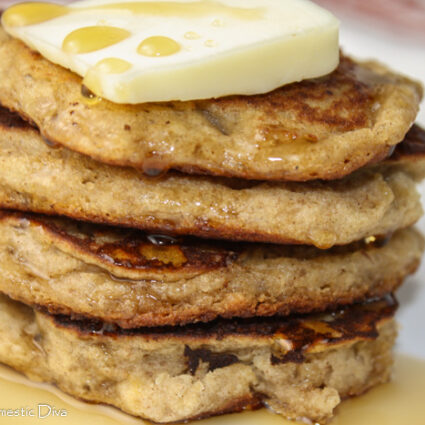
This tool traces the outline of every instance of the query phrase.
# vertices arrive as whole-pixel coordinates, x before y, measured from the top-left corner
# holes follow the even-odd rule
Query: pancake
[[[66,316],[52,316],[39,312],[0,296],[0,361],[16,369],[34,380],[53,383],[67,393],[91,402],[111,404],[131,414],[161,423],[187,420],[266,405],[274,411],[292,419],[301,418],[323,423],[332,417],[334,409],[342,399],[360,394],[372,387],[389,379],[392,360],[391,350],[396,332],[392,317],[396,306],[392,297],[318,316],[294,317],[287,319],[257,319],[241,321],[218,321],[205,325],[190,325],[183,327],[141,328],[127,331],[91,321],[72,321]]]
[[[408,155],[403,154],[399,161],[392,160],[385,165],[360,170],[341,180],[330,182],[295,183],[291,182],[269,183],[201,177],[170,173],[158,179],[144,177],[134,169],[108,166],[66,149],[49,147],[36,130],[3,110],[0,116],[0,207],[49,214],[62,215],[81,220],[142,229],[155,233],[185,234],[203,237],[263,242],[305,244],[326,248],[350,243],[372,235],[383,235],[411,225],[422,215],[422,209],[414,180],[424,169],[425,143],[419,145],[424,147],[423,151]],[[409,137],[402,143],[409,143]]]
[[[153,176],[171,168],[188,173],[202,173],[247,179],[300,181],[340,178],[371,162],[375,162],[387,156],[393,146],[401,141],[415,119],[422,93],[420,84],[394,73],[376,62],[359,63],[343,56],[338,69],[328,76],[289,85],[267,94],[255,96],[236,96],[202,101],[155,103],[135,105],[118,105],[104,100],[96,102],[81,95],[81,78],[67,70],[47,61],[20,42],[9,38],[0,28],[0,103],[36,124],[46,139],[108,164],[135,167]]]
[[[391,239],[362,242],[325,251],[306,246],[280,246],[238,243],[225,243],[150,235],[131,230],[108,228],[65,220],[32,215],[1,212],[0,217],[0,291],[15,299],[30,305],[38,305],[52,313],[60,313],[75,316],[82,315],[117,324],[124,328],[143,326],[175,325],[214,319],[218,316],[231,318],[320,311],[395,291],[406,276],[417,268],[423,251],[423,239],[416,231],[409,229],[397,232]]]

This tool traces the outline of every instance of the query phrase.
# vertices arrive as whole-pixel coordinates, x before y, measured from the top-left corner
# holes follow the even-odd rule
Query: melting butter
[[[103,73],[118,74],[123,73],[131,69],[132,65],[128,62],[122,59],[116,58],[105,58],[97,63],[95,66],[99,72]]]
[[[145,56],[152,57],[156,57],[173,55],[181,50],[180,44],[174,40],[168,37],[164,36],[154,36],[147,38],[140,43],[137,49],[138,53]]]
[[[106,48],[122,41],[129,37],[131,33],[125,29],[109,26],[102,26],[94,26],[84,27],[73,31],[64,38],[62,45],[62,50],[67,53],[76,54],[87,53]]]
[[[205,99],[237,94],[248,95],[264,93],[293,82],[322,76],[334,70],[339,62],[338,22],[329,12],[306,0],[157,0],[153,1],[81,0],[65,6],[46,3],[28,3],[12,6],[3,14],[2,23],[7,33],[21,40],[49,60],[80,75],[88,89],[97,95],[116,103],[138,103],[162,101]],[[118,58],[130,64],[124,67],[116,65],[97,66],[109,58]],[[118,68],[126,71],[112,72]],[[202,42],[192,42],[201,38]]]
[[[94,105],[100,102],[102,94],[102,87],[99,83],[98,75],[102,75],[109,74],[107,75],[122,74],[128,71],[132,68],[132,64],[120,58],[106,58],[101,60],[93,67],[89,69],[85,77],[84,77],[81,91],[85,104]],[[88,89],[90,86],[92,90]],[[93,92],[94,90],[98,95]]]

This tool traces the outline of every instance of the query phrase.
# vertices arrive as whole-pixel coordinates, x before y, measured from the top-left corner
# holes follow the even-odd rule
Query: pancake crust
[[[276,412],[292,419],[301,418],[323,423],[332,417],[334,409],[342,399],[360,394],[372,387],[389,379],[392,360],[391,351],[395,336],[395,325],[392,317],[396,306],[391,298],[318,316],[296,317],[288,319],[255,319],[248,321],[220,321],[205,325],[124,331],[89,321],[71,321],[67,316],[54,317],[38,312],[0,296],[0,360],[37,381],[53,382],[64,391],[84,400],[114,405],[131,414],[161,423],[186,420],[266,405]]]
[[[411,225],[422,215],[422,209],[415,186],[415,179],[424,169],[425,162],[422,154],[403,155],[399,162],[394,160],[380,166],[360,170],[338,181],[297,183],[291,182],[269,183],[190,176],[172,173],[156,179],[141,176],[135,169],[109,166],[63,148],[53,148],[46,144],[37,131],[3,110],[0,116],[0,207],[4,208],[66,216],[82,220],[143,229],[153,232],[190,235],[233,240],[314,245],[323,248],[350,243],[372,235],[382,235]],[[409,134],[404,143],[408,143],[411,138]]]
[[[418,233],[410,229],[398,232],[390,239],[367,244],[363,242],[323,251],[311,247],[279,246],[241,243],[235,244],[199,240],[173,239],[148,235],[132,230],[106,228],[99,226],[26,214],[2,212],[0,216],[0,291],[26,304],[41,306],[52,313],[88,316],[129,328],[148,326],[175,325],[214,319],[218,316],[229,317],[269,316],[277,313],[284,315],[303,312],[320,311],[395,291],[407,275],[417,269],[423,250],[423,240]]]
[[[421,84],[396,74],[379,64],[372,62],[359,64],[343,56],[338,70],[325,77],[289,85],[267,94],[255,96],[236,96],[203,101],[155,103],[135,105],[119,105],[103,100],[96,103],[81,96],[81,78],[65,69],[49,62],[17,40],[11,39],[0,28],[0,102],[37,125],[46,139],[109,164],[135,167],[151,175],[159,174],[168,169],[174,169],[189,173],[202,173],[247,179],[299,181],[340,178],[371,162],[375,162],[387,156],[393,146],[401,141],[415,119],[422,94]]]

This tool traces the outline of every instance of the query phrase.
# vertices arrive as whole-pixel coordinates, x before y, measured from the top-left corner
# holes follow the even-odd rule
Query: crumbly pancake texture
[[[89,316],[126,327],[173,325],[211,320],[217,317],[244,317],[319,311],[392,292],[396,289],[407,275],[417,268],[423,249],[423,239],[416,231],[409,229],[398,232],[390,239],[367,244],[363,242],[323,251],[310,247],[220,243],[211,241],[175,239],[153,236],[130,230],[108,228],[66,220],[3,212],[0,216],[0,291],[27,304],[41,306],[52,313]]]
[[[82,220],[143,229],[153,232],[194,235],[203,237],[266,242],[308,244],[323,248],[350,243],[372,235],[382,235],[411,225],[422,215],[422,209],[415,186],[416,174],[412,176],[412,169],[423,170],[425,162],[422,154],[404,155],[399,167],[397,160],[385,165],[360,170],[338,181],[297,183],[292,182],[268,183],[182,175],[169,173],[158,179],[144,177],[137,170],[106,165],[64,148],[53,148],[46,144],[38,132],[15,116],[1,110],[0,119],[0,207],[66,216]],[[403,143],[410,142],[408,137]]]
[[[372,387],[389,379],[392,360],[391,350],[396,333],[393,318],[395,304],[392,298],[356,306],[319,316],[284,319],[255,319],[247,321],[219,321],[206,325],[191,325],[184,327],[140,328],[129,332],[89,321],[72,321],[66,316],[55,317],[38,312],[0,295],[0,361],[22,372],[34,380],[54,383],[64,391],[84,400],[114,405],[128,413],[161,423],[180,421],[266,405],[276,412],[293,419],[304,418],[323,423],[332,417],[334,409],[342,399],[360,394]]]
[[[103,100],[97,103],[81,96],[81,78],[67,70],[49,62],[17,40],[11,39],[0,28],[0,103],[25,117],[37,125],[46,139],[109,164],[129,166],[144,170],[147,174],[155,174],[168,169],[175,169],[189,173],[203,173],[248,179],[304,181],[314,179],[334,179],[346,175],[368,163],[384,158],[395,144],[400,142],[414,121],[422,94],[422,88],[418,83],[396,74],[378,63],[357,63],[343,56],[336,72],[322,78],[289,85],[267,94],[255,96],[236,96],[202,101],[155,103],[135,105],[119,105]]]

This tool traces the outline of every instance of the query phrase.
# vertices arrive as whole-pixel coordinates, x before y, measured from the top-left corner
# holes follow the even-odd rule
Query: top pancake
[[[422,94],[420,84],[393,73],[386,68],[374,62],[359,64],[343,56],[336,72],[322,78],[289,85],[264,95],[250,96],[236,96],[202,101],[155,103],[135,105],[118,105],[105,100],[94,102],[81,95],[81,78],[69,71],[46,60],[19,41],[12,39],[0,29],[0,103],[36,124],[45,138],[106,163],[143,169],[148,174],[158,174],[165,170],[175,169],[189,173],[202,173],[247,179],[300,181],[340,178],[370,162],[375,162],[387,156],[392,146],[400,142],[415,119]]]

